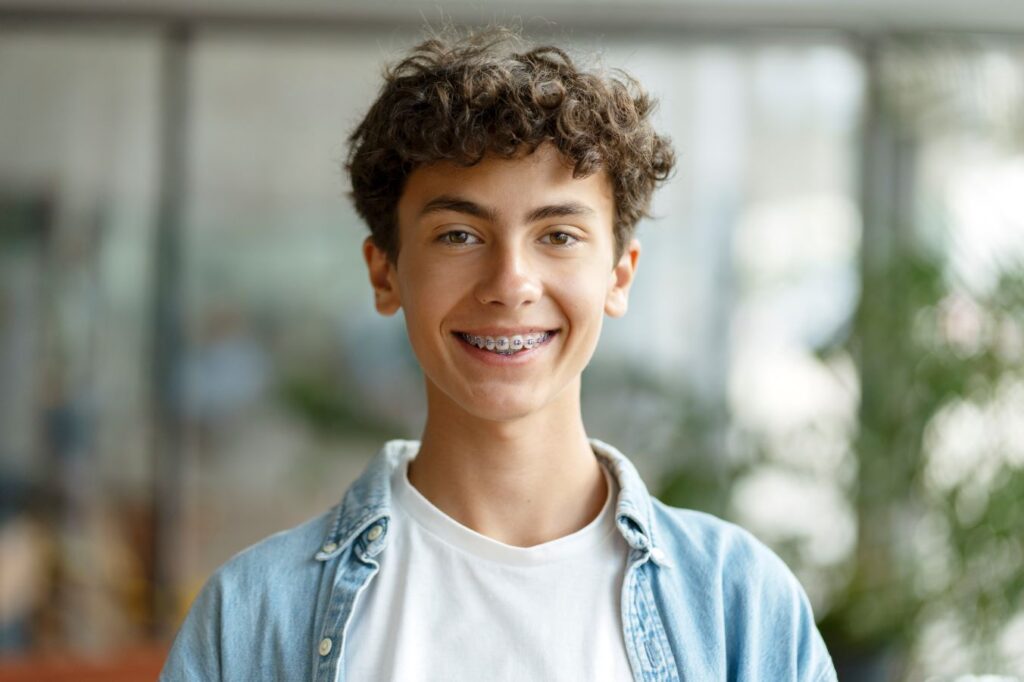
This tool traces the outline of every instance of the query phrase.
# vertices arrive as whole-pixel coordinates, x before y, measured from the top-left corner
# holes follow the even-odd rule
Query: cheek
[[[595,319],[600,319],[603,315],[606,291],[603,281],[594,277],[586,278],[577,277],[553,283],[551,291],[552,297],[559,302],[570,323],[576,327],[592,325]]]
[[[422,266],[407,269],[400,278],[401,297],[406,319],[411,337],[428,335],[436,332],[446,317],[455,309],[457,301],[464,295],[465,278],[461,278],[450,268]]]

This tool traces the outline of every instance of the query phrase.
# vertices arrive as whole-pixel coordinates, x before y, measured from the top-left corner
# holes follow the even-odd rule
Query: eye
[[[438,237],[438,241],[451,245],[466,245],[474,243],[470,240],[477,239],[475,236],[468,232],[463,230],[453,230],[443,234]]]
[[[571,247],[576,245],[580,240],[568,232],[561,231],[557,231],[546,234],[544,238],[549,238],[549,243],[558,246],[562,246]]]

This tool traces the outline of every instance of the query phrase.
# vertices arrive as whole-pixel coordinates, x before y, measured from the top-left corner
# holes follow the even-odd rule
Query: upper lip
[[[508,327],[487,327],[457,330],[457,333],[461,333],[476,336],[503,336],[508,337],[516,335],[536,334],[558,330],[554,328],[548,328],[540,326],[534,326],[532,327],[520,327],[516,328]]]

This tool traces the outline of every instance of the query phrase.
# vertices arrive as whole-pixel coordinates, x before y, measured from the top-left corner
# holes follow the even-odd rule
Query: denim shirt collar
[[[364,544],[360,551],[367,558],[373,557],[385,547],[387,534],[386,529],[391,507],[390,478],[395,469],[405,460],[415,457],[420,445],[416,440],[391,440],[386,443],[355,482],[351,486],[333,512],[328,531],[315,555],[315,559],[325,561],[335,557],[362,535]],[[619,492],[616,504],[616,526],[628,544],[636,550],[646,551],[655,546],[652,502],[646,487],[632,463],[614,447],[595,438],[589,438],[592,449],[618,481]],[[384,532],[373,532],[373,527],[379,525]]]

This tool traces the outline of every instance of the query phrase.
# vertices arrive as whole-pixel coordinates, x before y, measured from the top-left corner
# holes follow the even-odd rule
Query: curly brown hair
[[[675,161],[669,139],[654,132],[648,117],[656,104],[633,77],[616,69],[616,76],[578,70],[564,50],[554,46],[524,47],[521,35],[507,28],[492,28],[462,36],[431,38],[415,47],[405,59],[385,70],[382,91],[349,139],[350,147],[346,166],[352,181],[352,197],[357,211],[369,227],[374,241],[394,264],[398,256],[397,205],[408,176],[418,167],[445,160],[468,166],[480,162],[488,153],[509,159],[551,141],[573,167],[573,177],[585,177],[604,168],[612,184],[615,207],[614,234],[617,262],[641,217],[647,216],[655,185],[669,176]]]

